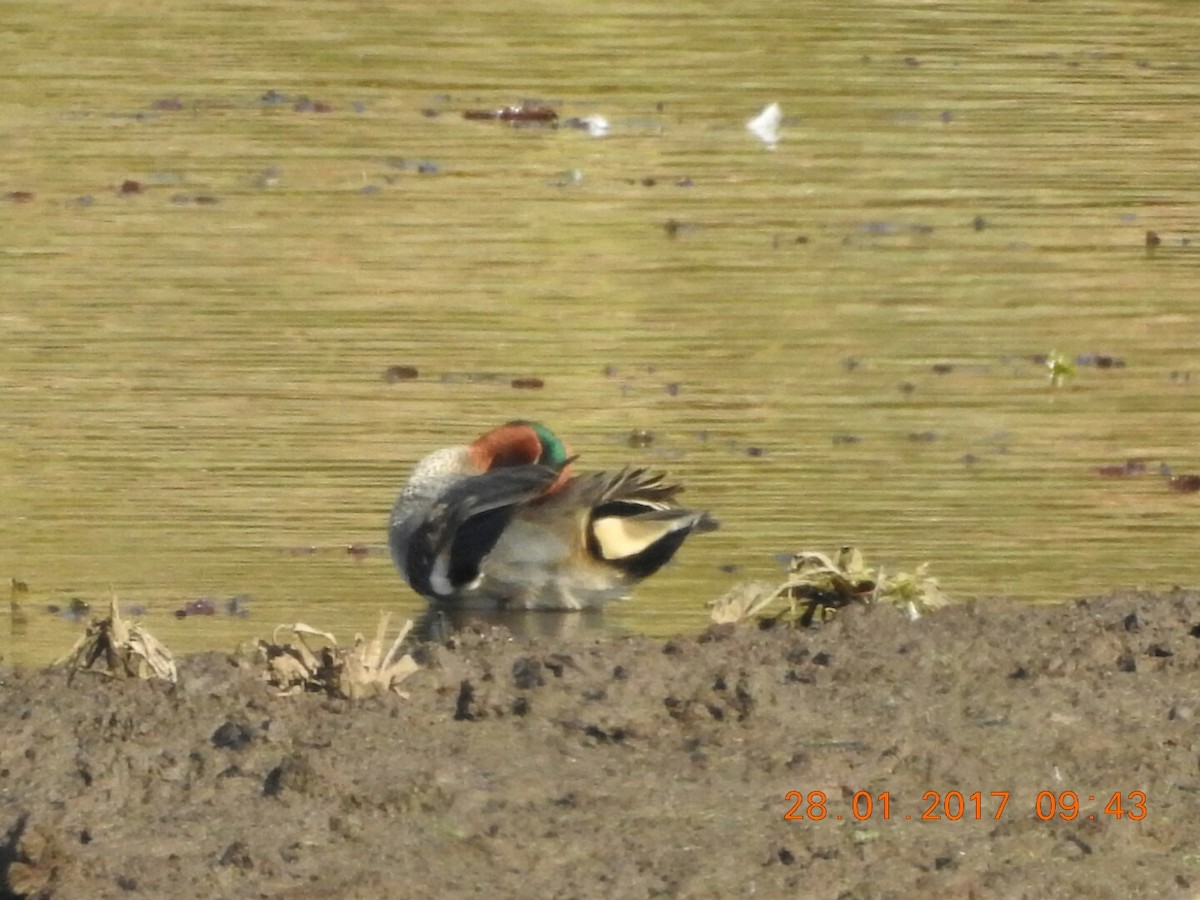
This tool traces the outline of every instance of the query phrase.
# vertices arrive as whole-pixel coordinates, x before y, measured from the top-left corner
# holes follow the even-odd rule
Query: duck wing
[[[562,466],[520,465],[501,467],[457,482],[440,495],[412,536],[407,552],[406,573],[411,586],[422,595],[437,600],[448,600],[479,579],[481,564],[521,508],[546,492],[559,477]]]

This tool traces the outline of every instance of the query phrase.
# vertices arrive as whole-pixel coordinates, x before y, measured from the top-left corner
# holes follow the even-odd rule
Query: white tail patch
[[[687,524],[687,517],[667,518],[606,516],[593,520],[592,529],[602,557],[607,560],[620,560],[639,554],[672,532]]]

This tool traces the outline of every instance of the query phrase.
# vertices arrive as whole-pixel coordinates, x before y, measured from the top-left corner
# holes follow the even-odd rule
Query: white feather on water
[[[775,147],[779,140],[779,129],[782,119],[782,112],[780,106],[776,101],[767,106],[756,116],[747,122],[747,128],[766,145],[771,148]]]

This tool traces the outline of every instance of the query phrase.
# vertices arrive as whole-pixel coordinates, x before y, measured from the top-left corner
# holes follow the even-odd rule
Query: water
[[[380,609],[413,616],[424,607],[392,573],[383,535],[391,500],[416,458],[516,416],[545,420],[594,468],[649,462],[687,482],[689,502],[715,510],[725,527],[688,543],[675,564],[607,617],[615,627],[658,633],[701,627],[707,601],[741,578],[775,576],[777,553],[858,543],[871,561],[909,568],[926,559],[951,594],[1056,601],[1116,586],[1196,584],[1195,496],[1171,492],[1157,470],[1199,471],[1195,97],[1200,22],[1182,6],[1117,1],[1067,5],[863,2],[743,5],[728,12],[703,4],[302,4],[266,1],[185,11],[114,1],[98,16],[66,20],[52,4],[14,7],[4,48],[10,74],[0,106],[0,575],[25,581],[27,623],[0,622],[0,656],[42,662],[66,652],[80,626],[44,609],[77,598],[145,605],[147,626],[176,650],[229,647],[298,620],[344,633],[372,630]],[[526,97],[553,102],[564,116],[605,115],[609,135],[464,121],[461,111],[514,104]],[[1123,367],[1084,366],[1058,390],[1034,355],[1112,355]],[[186,601],[246,594],[250,615],[174,618]],[[781,143],[768,150],[743,125],[769,101],[785,111]],[[1145,457],[1146,475],[1103,479],[1097,467]],[[390,365],[416,365],[418,379],[388,383]],[[654,432],[650,448],[628,446],[635,428]],[[543,389],[513,389],[516,377],[543,378]]]

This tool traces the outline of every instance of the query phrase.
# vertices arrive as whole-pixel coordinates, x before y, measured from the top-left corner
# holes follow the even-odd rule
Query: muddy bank
[[[213,653],[181,659],[178,686],[109,680],[0,666],[0,825],[6,897],[445,897],[472,896],[638,897],[1195,896],[1200,890],[1195,824],[1200,818],[1200,592],[1165,595],[1123,594],[1035,609],[996,600],[947,609],[912,624],[890,608],[845,610],[823,627],[800,631],[742,629],[668,640],[605,636],[514,638],[501,628],[470,630],[415,649],[421,670],[404,683],[409,699],[388,696],[352,704],[315,695],[279,698],[249,663]]]

